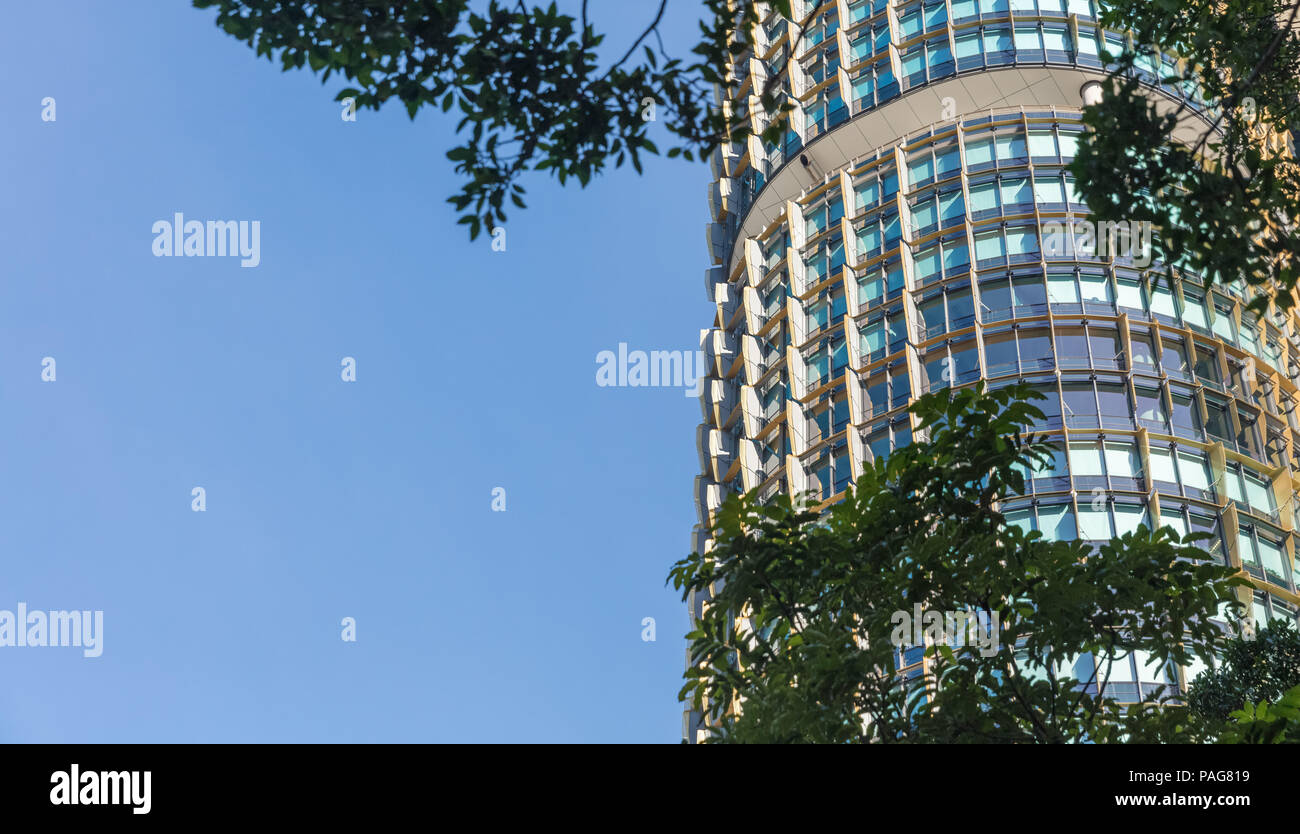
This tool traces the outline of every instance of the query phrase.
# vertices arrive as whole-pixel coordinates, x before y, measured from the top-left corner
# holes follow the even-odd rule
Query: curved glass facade
[[[741,56],[736,65],[737,95],[744,96],[776,69],[785,69],[780,85],[799,102],[783,148],[751,141],[715,153],[706,284],[717,315],[702,339],[710,375],[703,389],[695,550],[707,550],[711,516],[728,493],[759,489],[761,497],[810,492],[833,504],[868,462],[912,441],[911,401],[926,392],[985,379],[992,387],[1024,380],[1046,395],[1043,426],[1057,449],[1052,462],[1027,475],[1028,493],[1002,506],[1012,522],[1056,538],[1104,540],[1147,523],[1210,532],[1209,555],[1250,575],[1256,620],[1298,617],[1296,540],[1300,459],[1300,320],[1273,305],[1262,318],[1248,311],[1245,286],[1204,288],[1195,276],[1169,283],[1136,229],[1093,229],[1067,169],[1082,136],[1080,81],[1101,76],[1100,48],[1122,36],[1099,30],[1092,0],[872,0],[796,3],[804,28],[773,14],[762,24],[761,57]],[[1144,658],[1129,658],[1109,695],[1131,701],[1159,683],[1182,683],[1192,670],[1152,669]],[[1184,91],[1161,86],[1152,60],[1149,93],[1177,104]],[[919,650],[900,658],[905,677],[923,673]],[[686,715],[685,735],[694,739],[699,716]],[[1076,676],[1087,679],[1087,656],[1076,663]],[[899,129],[883,147],[869,141]],[[1000,103],[969,110],[968,101]],[[690,601],[695,615],[708,600]]]

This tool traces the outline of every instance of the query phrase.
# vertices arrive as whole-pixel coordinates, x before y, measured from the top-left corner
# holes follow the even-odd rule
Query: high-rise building
[[[1052,464],[1028,478],[1030,494],[1003,503],[1010,520],[1053,537],[1102,541],[1146,523],[1210,532],[1209,553],[1250,575],[1255,590],[1243,594],[1258,622],[1298,616],[1295,533],[1298,526],[1300,320],[1274,306],[1261,318],[1248,311],[1245,285],[1204,287],[1198,278],[1169,283],[1143,248],[1141,228],[1114,246],[1089,246],[1059,228],[1088,215],[1067,166],[1082,138],[1081,108],[1105,74],[1101,52],[1120,53],[1125,35],[1101,29],[1093,0],[792,0],[793,21],[770,11],[755,36],[756,46],[733,65],[731,102],[750,102],[766,85],[797,103],[780,146],[753,138],[713,154],[706,287],[717,316],[702,336],[709,374],[703,389],[693,549],[707,551],[712,517],[727,494],[758,489],[761,497],[811,492],[827,506],[839,500],[867,462],[911,441],[915,425],[907,407],[923,393],[985,379],[992,387],[1024,379],[1049,398],[1041,406],[1057,450]],[[1163,683],[1183,684],[1195,670],[1151,667],[1132,657],[1113,671],[1108,694],[1126,702]],[[1176,62],[1170,57],[1143,67],[1146,91],[1160,107],[1177,108],[1185,90],[1161,82]],[[695,740],[702,716],[687,712],[683,735]],[[1205,130],[1194,107],[1186,130]],[[924,663],[917,649],[903,663]],[[708,601],[694,597],[692,615]]]

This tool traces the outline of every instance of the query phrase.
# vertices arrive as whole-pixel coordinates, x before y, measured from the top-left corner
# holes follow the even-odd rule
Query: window
[[[1018,177],[1016,178],[1005,178],[1001,180],[1001,201],[1004,206],[1027,205],[1032,204],[1034,200],[1029,177]]]
[[[1128,395],[1123,385],[1116,383],[1097,383],[1097,396],[1103,425],[1107,427],[1126,428],[1132,426],[1132,417]]]
[[[996,143],[997,157],[999,161],[1022,161],[1028,156],[1024,131],[1017,131],[998,134],[995,138]]]
[[[1038,506],[1038,528],[1043,534],[1046,539],[1057,541],[1067,541],[1079,538],[1076,529],[1074,516],[1068,505]]]
[[[1212,347],[1196,344],[1194,350],[1196,362],[1194,368],[1195,376],[1200,380],[1214,384],[1218,384],[1222,381],[1216,352]]]
[[[1034,391],[1045,396],[1042,400],[1034,399],[1031,403],[1044,413],[1044,419],[1034,422],[1035,429],[1058,428],[1062,425],[1060,398],[1055,384],[1045,385],[1032,386]]]
[[[1196,405],[1190,392],[1171,389],[1171,416],[1175,434],[1195,438],[1200,438],[1200,420]]]
[[[1164,319],[1172,323],[1177,319],[1177,311],[1173,296],[1166,281],[1153,288],[1151,295],[1151,305],[1150,309],[1153,314],[1164,317]]]
[[[986,372],[988,376],[993,377],[1018,372],[1018,362],[1016,342],[1014,333],[1009,332],[985,337],[985,348]]]
[[[1004,279],[996,279],[980,283],[980,295],[982,308],[984,312],[982,320],[986,322],[1006,319],[1010,317],[1012,303],[1009,283]]]
[[[1047,291],[1050,303],[1054,305],[1078,305],[1081,299],[1075,277],[1072,273],[1062,273],[1056,274],[1050,273],[1047,277]]]
[[[1146,309],[1143,287],[1135,280],[1122,278],[1117,281],[1118,290],[1117,301],[1120,307],[1138,311],[1144,314]]]
[[[949,226],[961,220],[965,213],[965,206],[961,190],[956,190],[939,194],[939,213],[944,226]]]
[[[1247,504],[1253,509],[1270,516],[1276,507],[1271,486],[1259,477],[1246,472],[1244,479]]]
[[[1070,487],[1065,453],[1058,447],[1049,447],[1046,459],[1024,463],[1017,462],[1013,467],[1025,480],[1025,494],[1036,492],[1068,491]],[[1032,523],[1032,510],[1025,510],[1027,517]],[[1033,529],[1031,525],[1026,530]]]
[[[1092,383],[1071,382],[1062,384],[1062,392],[1063,404],[1067,425],[1074,428],[1098,427],[1097,405]]]
[[[1156,360],[1150,332],[1144,329],[1140,330],[1134,329],[1130,335],[1132,369],[1137,372],[1152,375],[1158,374]]]
[[[1183,379],[1190,379],[1186,358],[1184,353],[1182,339],[1165,337],[1162,341],[1161,367],[1164,373],[1172,377]]]
[[[1059,177],[1048,178],[1036,176],[1033,184],[1034,201],[1041,206],[1063,207],[1066,203],[1066,194],[1063,182]]]
[[[1215,438],[1225,442],[1231,447],[1235,446],[1232,440],[1233,435],[1227,404],[1214,398],[1207,397],[1205,403],[1207,416],[1205,428],[1208,433]]]
[[[1105,443],[1104,454],[1107,473],[1112,480],[1112,488],[1133,489],[1139,488],[1137,481],[1142,478],[1142,467],[1139,449],[1133,443],[1109,442]]]
[[[1095,274],[1085,271],[1080,276],[1081,295],[1088,310],[1093,311],[1109,312],[1113,310],[1114,300],[1109,281],[1104,274]]]
[[[1029,155],[1035,159],[1044,158],[1054,159],[1058,157],[1058,149],[1055,132],[1051,130],[1031,130],[1028,134],[1028,145]],[[1047,48],[1059,48],[1053,46]],[[1064,202],[1063,198],[1058,202]]]
[[[1044,25],[1043,30],[1043,38],[1044,46],[1047,50],[1062,53],[1071,52],[1068,31],[1062,27]],[[1051,60],[1061,60],[1062,56],[1048,59]]]
[[[1290,587],[1290,572],[1287,565],[1287,558],[1280,541],[1260,535],[1257,542],[1260,564],[1267,579],[1281,586]]]
[[[1212,325],[1212,332],[1218,337],[1231,344],[1236,344],[1235,328],[1232,318],[1230,307],[1215,303],[1214,307],[1215,315]]]
[[[885,279],[882,269],[876,268],[868,271],[864,276],[859,278],[858,283],[859,290],[858,297],[859,306],[865,308],[873,307],[883,301],[885,290]]]
[[[1176,454],[1180,482],[1185,488],[1189,487],[1197,491],[1192,497],[1213,498],[1210,483],[1210,468],[1208,462],[1202,453],[1181,451]]]
[[[1018,315],[1034,315],[1046,312],[1046,294],[1042,277],[1019,277],[1012,281],[1012,289],[1014,304]]]
[[[1109,509],[1102,505],[1100,509],[1094,509],[1091,504],[1080,503],[1078,510],[1078,534],[1080,539],[1092,541],[1102,541],[1112,539],[1113,533]]]
[[[926,248],[917,253],[914,259],[916,280],[923,285],[932,279],[941,274],[940,248],[935,245]]]
[[[1006,236],[1006,249],[1011,258],[1023,261],[1038,261],[1039,246],[1036,227],[1029,226],[1027,227],[1012,227],[1008,229]]]
[[[1032,24],[1026,25],[1015,26],[1014,35],[1014,44],[1017,51],[1032,52],[1041,52],[1043,45],[1042,37],[1037,25]]]
[[[1189,326],[1202,332],[1209,332],[1209,325],[1205,309],[1205,301],[1203,296],[1184,289],[1184,297],[1183,320]]]
[[[875,321],[868,323],[861,332],[860,339],[861,352],[868,362],[873,361],[884,356],[885,345],[885,325],[882,317],[877,317]],[[939,313],[941,325],[942,313],[941,307]]]
[[[998,193],[998,183],[994,181],[970,186],[971,210],[978,217],[980,212],[997,210],[999,205]]]
[[[1036,331],[1020,331],[1018,337],[1021,371],[1045,370],[1053,368],[1055,363],[1049,331],[1043,330]]]
[[[946,295],[950,327],[955,330],[970,326],[974,321],[974,307],[970,288],[967,282],[963,281],[955,287],[950,285],[946,290]]]
[[[1145,511],[1144,506],[1124,503],[1116,503],[1114,510],[1114,515],[1116,534],[1121,536],[1130,533],[1136,532],[1139,527],[1146,524]]]
[[[1121,355],[1122,347],[1119,334],[1113,331],[1090,328],[1088,337],[1092,360],[1092,367],[1114,369],[1122,367]]]
[[[993,138],[980,138],[973,141],[968,139],[965,144],[967,165],[970,170],[978,167],[991,165],[995,159]]]
[[[1178,494],[1178,481],[1173,452],[1167,448],[1160,448],[1153,445],[1148,458],[1151,478],[1158,488]]]
[[[1000,229],[977,234],[975,240],[976,257],[978,262],[993,261],[1004,261],[1006,254],[1006,245]]]
[[[1136,414],[1139,421],[1145,427],[1162,432],[1167,431],[1167,414],[1160,388],[1142,385],[1135,385],[1136,405]]]
[[[1104,478],[1105,474],[1104,459],[1100,453],[1096,442],[1071,442],[1069,446],[1070,471],[1075,478],[1082,477]]]

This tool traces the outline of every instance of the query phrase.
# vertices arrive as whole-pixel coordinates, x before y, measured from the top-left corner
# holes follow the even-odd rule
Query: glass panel
[[[995,136],[998,160],[1005,160],[1023,158],[1027,155],[1026,141],[1022,131],[1012,132]]]
[[[1154,290],[1151,297],[1151,312],[1167,316],[1173,319],[1177,315],[1174,303],[1174,299],[1167,285],[1162,285]]]
[[[1053,304],[1068,303],[1080,303],[1080,298],[1074,275],[1049,275],[1047,281],[1049,299]]]
[[[1163,340],[1161,362],[1162,368],[1167,375],[1184,376],[1187,372],[1187,364],[1181,342],[1166,339]]]
[[[1075,476],[1101,476],[1105,474],[1102,455],[1100,454],[1096,443],[1070,443],[1069,448],[1069,457],[1071,473]]]
[[[1061,180],[1056,178],[1049,179],[1035,178],[1033,187],[1035,201],[1040,204],[1062,204],[1066,202],[1066,196],[1064,186]]]
[[[1185,303],[1183,313],[1183,319],[1187,324],[1208,330],[1209,326],[1204,306],[1204,299],[1185,293],[1184,298]]]
[[[1170,527],[1178,534],[1180,538],[1188,535],[1190,531],[1185,520],[1181,515],[1167,510],[1161,517],[1160,522],[1160,526],[1165,527]]]
[[[1140,478],[1142,473],[1139,451],[1135,445],[1127,444],[1105,443],[1105,459],[1107,472],[1113,477],[1117,476],[1121,477]]]
[[[1057,331],[1057,341],[1058,353],[1063,367],[1086,367],[1088,363],[1088,348],[1085,330],[1081,328],[1067,328]]]
[[[1085,301],[1091,301],[1107,303],[1111,303],[1113,300],[1108,279],[1104,276],[1091,275],[1085,274],[1080,277],[1080,282],[1082,289],[1082,295]]]
[[[1135,386],[1136,402],[1136,412],[1139,419],[1156,422],[1162,424],[1166,421],[1166,416],[1163,399],[1159,389],[1142,386]]]
[[[1178,480],[1171,451],[1167,449],[1150,448],[1149,462],[1152,479],[1177,484]]]
[[[1039,528],[1047,539],[1057,541],[1068,541],[1078,538],[1073,515],[1067,505],[1054,505],[1052,506],[1040,506],[1038,510],[1039,522]]]
[[[998,205],[998,196],[997,183],[990,182],[970,187],[971,210],[974,212],[997,209]]]
[[[1145,333],[1131,332],[1132,367],[1136,371],[1152,374],[1156,373],[1155,359],[1150,335]]]
[[[1252,476],[1245,476],[1247,503],[1253,508],[1270,512],[1275,508],[1271,487],[1261,480]]]
[[[1006,518],[1008,526],[1014,526],[1018,527],[1024,532],[1029,533],[1033,528],[1032,519],[1030,510],[1020,510],[1006,513]]]
[[[1239,472],[1233,470],[1229,470],[1225,472],[1223,480],[1225,488],[1229,498],[1235,501],[1239,501],[1245,503],[1246,499]]]
[[[1028,136],[1029,155],[1036,157],[1057,157],[1057,147],[1054,130],[1030,130]],[[1061,46],[1048,45],[1048,48],[1065,48]]]
[[[1108,540],[1113,537],[1112,533],[1110,511],[1105,508],[1095,510],[1088,504],[1081,502],[1078,509],[1078,520],[1079,538],[1086,540]]]
[[[1121,385],[1098,384],[1097,389],[1101,414],[1114,417],[1130,417],[1131,413],[1127,393]]]
[[[988,163],[994,161],[994,143],[992,138],[985,138],[972,142],[967,142],[965,146],[967,166],[971,166]]]
[[[1144,311],[1145,307],[1142,289],[1136,281],[1121,279],[1117,282],[1118,292],[1118,306]]]
[[[1115,522],[1117,535],[1122,535],[1136,531],[1138,527],[1146,522],[1144,507],[1125,504],[1116,504],[1115,509]]]
[[[1033,192],[1028,178],[1006,178],[1001,181],[1001,198],[1003,205],[1010,205],[1033,202]]]
[[[1178,467],[1181,484],[1206,491],[1210,488],[1209,467],[1207,462],[1202,458],[1192,453],[1180,452],[1178,456]]]
[[[1261,564],[1265,571],[1285,581],[1287,574],[1285,566],[1285,555],[1280,545],[1261,536],[1258,542]]]
[[[1093,362],[1095,367],[1117,367],[1116,359],[1123,350],[1118,332],[1089,330],[1089,342],[1091,349]]]
[[[1094,392],[1092,386],[1088,384],[1071,383],[1062,386],[1063,397],[1066,415],[1072,417],[1096,415],[1097,411]]]
[[[1051,368],[1054,364],[1050,337],[1044,332],[1027,334],[1022,333],[1019,338],[1019,348],[1022,365],[1027,371],[1037,368]]]
[[[1003,334],[988,337],[985,342],[985,357],[987,365],[987,373],[992,376],[1016,372],[1018,365],[1016,341],[1013,334]]]
[[[1004,259],[1006,253],[1004,240],[1000,230],[977,235],[975,243],[977,260],[986,260],[990,259],[999,260]]]
[[[1044,45],[1046,49],[1064,52],[1070,50],[1067,32],[1063,29],[1052,27],[1044,27],[1043,33]]]

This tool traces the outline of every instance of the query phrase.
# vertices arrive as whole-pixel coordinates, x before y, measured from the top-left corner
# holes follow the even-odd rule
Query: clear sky
[[[0,88],[0,553],[0,609],[103,610],[103,656],[88,659],[78,648],[0,647],[0,742],[467,741],[678,742],[686,610],[663,579],[690,547],[699,402],[675,388],[598,388],[595,355],[626,341],[631,349],[693,350],[712,313],[704,293],[707,166],[658,159],[643,177],[621,170],[580,191],[530,176],[530,210],[511,213],[505,253],[469,239],[445,200],[458,186],[445,153],[453,125],[433,110],[410,122],[400,104],[344,123],[333,97],[345,82],[281,71],[214,26],[214,14],[180,2],[49,2],[8,4],[0,35],[5,81]],[[236,258],[153,257],[153,224],[179,211],[189,219],[259,220],[261,265],[243,269]],[[592,13],[620,52],[654,11],[650,0],[603,0]],[[669,46],[688,40],[697,3],[670,3]],[[341,359],[356,358],[356,383],[341,380]],[[41,121],[43,98],[56,99],[56,122]],[[342,618],[356,618],[356,642],[342,640]],[[644,617],[656,618],[657,641],[642,641]],[[492,490],[506,489],[506,512],[492,512]],[[193,487],[206,489],[206,511],[192,511]],[[42,381],[43,358],[55,359],[55,382]]]

